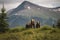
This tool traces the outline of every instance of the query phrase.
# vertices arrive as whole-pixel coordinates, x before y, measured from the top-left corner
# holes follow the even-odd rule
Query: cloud
[[[13,3],[22,2],[24,0],[0,0],[0,4],[3,3],[3,2],[8,4],[9,3]]]
[[[60,0],[26,0],[34,3],[35,3],[35,4],[47,7],[56,7],[60,6]]]
[[[47,3],[55,3],[55,2],[60,2],[60,0],[27,0],[27,1],[30,1],[35,3],[44,3],[44,4],[47,4]],[[4,2],[4,3],[17,3],[17,2],[21,2],[24,1],[24,0],[0,0],[0,4]],[[26,1],[26,0],[25,0]]]
[[[50,7],[56,7],[60,6],[60,0],[26,0],[24,1],[29,1],[33,3],[41,6]],[[20,6],[20,2],[21,3],[25,0],[0,0],[0,10],[2,6],[3,1],[5,5],[7,10],[12,9],[18,6],[19,4]]]
[[[20,6],[21,2],[25,1],[23,0],[0,0],[0,12],[2,7],[3,1],[6,9],[6,11],[7,11],[11,9],[16,8],[19,4]]]
[[[7,12],[8,10],[16,8],[19,4],[20,6],[20,3],[16,3],[12,4],[5,4],[5,8]],[[2,5],[0,3],[0,13],[1,11]]]

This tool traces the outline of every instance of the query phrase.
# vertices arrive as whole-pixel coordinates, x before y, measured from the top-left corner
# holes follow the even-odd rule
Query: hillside
[[[21,3],[18,7],[8,11],[7,14],[8,12],[8,19],[9,25],[10,27],[21,26],[26,26],[24,25],[32,19],[36,19],[34,20],[39,21],[41,22],[41,25],[46,25],[44,24],[49,25],[51,26],[54,22],[55,24],[58,18],[59,20],[60,16],[60,12],[56,12],[52,10],[51,10],[48,8],[40,6],[28,1],[25,1]],[[12,26],[12,24],[13,24],[13,25]]]
[[[0,34],[0,40],[60,40],[60,29],[50,27],[46,26],[43,27],[34,29],[29,29],[22,28],[20,29],[18,28],[14,29],[11,33],[11,31],[7,33]]]

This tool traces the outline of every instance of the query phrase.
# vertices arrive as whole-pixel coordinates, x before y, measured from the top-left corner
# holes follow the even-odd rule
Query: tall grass
[[[9,30],[11,31],[3,34],[0,34],[0,40],[60,40],[60,29],[50,27],[46,26],[43,27],[34,29],[19,28],[15,28]]]

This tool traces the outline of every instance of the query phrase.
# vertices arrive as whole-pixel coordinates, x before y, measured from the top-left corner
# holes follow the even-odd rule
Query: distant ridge
[[[25,5],[29,3],[30,4],[34,5],[38,7],[42,7],[44,6],[40,6],[28,1],[24,1],[21,3],[22,4],[17,7],[20,7],[22,5]],[[46,8],[48,7],[43,7]]]
[[[41,25],[51,25],[52,27],[53,22],[55,24],[58,18],[59,20],[60,16],[60,13],[58,12],[56,12],[52,10],[50,10],[50,8],[43,7],[35,4],[28,1],[23,1],[25,2],[21,2],[23,3],[21,4],[16,8],[11,11],[8,11],[8,16],[9,14],[8,18],[9,17],[8,21],[10,25],[10,27],[21,26],[25,26],[25,24],[31,20],[33,17],[36,21],[40,21],[41,23]],[[13,24],[13,25],[12,26],[12,24]]]
[[[48,8],[46,7],[40,6],[35,4],[28,1],[23,1],[19,6],[14,9],[12,9],[14,10],[10,12],[13,13],[14,13],[21,10],[25,9],[24,5],[31,5],[35,6],[39,8],[42,8],[48,10]],[[10,14],[9,13],[9,15],[10,15]]]

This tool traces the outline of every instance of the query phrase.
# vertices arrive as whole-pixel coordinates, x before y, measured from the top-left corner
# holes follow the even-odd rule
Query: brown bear
[[[30,21],[27,25],[26,23],[26,28],[35,28],[35,20],[33,19],[32,18],[31,23]]]
[[[39,20],[36,24],[36,28],[40,28],[40,23]]]

